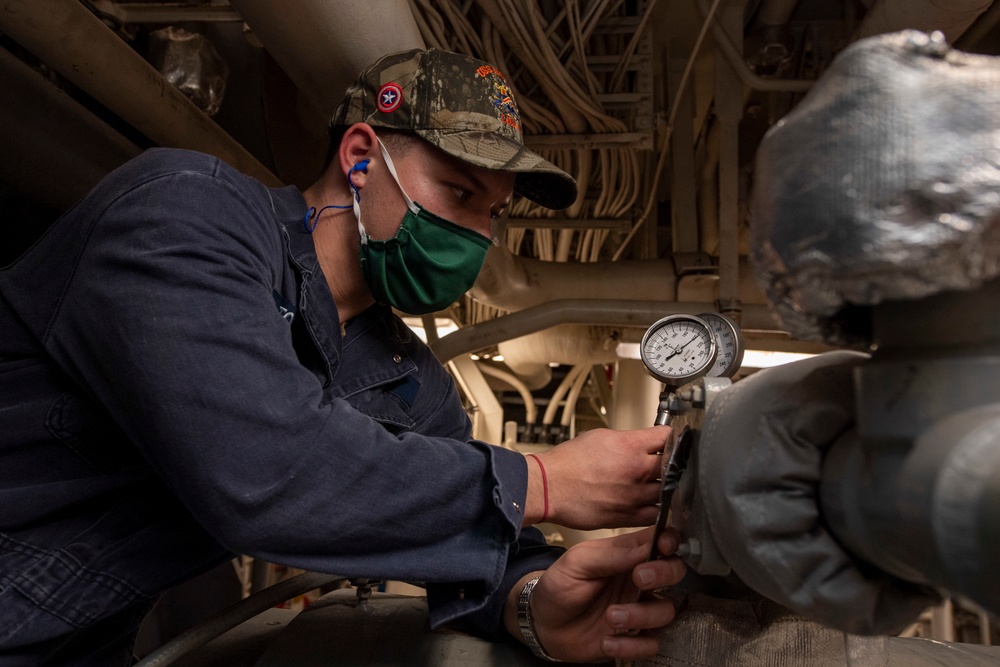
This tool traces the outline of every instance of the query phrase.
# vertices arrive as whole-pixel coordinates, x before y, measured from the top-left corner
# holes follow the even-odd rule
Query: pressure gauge
[[[651,326],[644,335],[640,347],[640,355],[649,372],[660,381],[671,385],[703,375],[714,363],[717,352],[716,340],[709,324],[699,317],[683,314],[666,316]]]
[[[743,337],[739,327],[733,320],[720,313],[702,313],[698,317],[708,323],[716,339],[717,351],[715,362],[706,375],[710,377],[731,377],[740,369],[745,349]]]

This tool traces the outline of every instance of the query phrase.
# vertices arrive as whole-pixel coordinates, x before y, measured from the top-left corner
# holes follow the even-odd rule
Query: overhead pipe
[[[514,256],[504,245],[491,247],[483,268],[470,294],[477,301],[503,310],[514,311],[561,299],[619,299],[625,291],[637,298],[669,300],[676,296],[676,279],[672,260],[637,260],[618,262],[558,263]]]
[[[880,34],[895,32],[906,29],[916,29],[924,32],[941,31],[949,43],[953,43],[993,4],[993,0],[950,0],[946,3],[939,0],[877,0],[866,13],[860,25],[852,37],[853,41]]]
[[[140,153],[141,149],[105,123],[38,72],[5,50],[0,49],[0,89],[18,92],[7,96],[0,107],[0,161],[0,179],[34,200],[61,210],[66,209],[82,197],[110,171]]]
[[[494,346],[498,343],[562,324],[596,324],[612,326],[647,327],[666,315],[714,311],[716,304],[668,301],[565,299],[531,307],[514,313],[463,328],[439,339],[431,348],[442,363],[468,353]],[[742,314],[742,327],[746,330],[774,330],[778,328],[766,305],[745,305]]]
[[[214,155],[239,170],[271,186],[283,185],[274,175],[129,46],[77,0],[0,0],[0,31],[16,41],[96,100],[159,145],[192,149]]]

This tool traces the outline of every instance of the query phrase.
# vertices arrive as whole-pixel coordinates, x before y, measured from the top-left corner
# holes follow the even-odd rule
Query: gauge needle
[[[680,346],[673,349],[673,353],[669,356],[664,358],[664,361],[668,360],[679,354],[692,342],[697,338],[692,338]]]

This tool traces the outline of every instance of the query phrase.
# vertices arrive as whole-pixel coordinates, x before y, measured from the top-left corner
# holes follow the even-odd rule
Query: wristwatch
[[[535,626],[530,604],[532,591],[540,579],[541,574],[528,581],[519,594],[517,610],[519,627],[526,644],[537,657],[553,662],[562,662],[551,656],[545,651],[537,637]]]

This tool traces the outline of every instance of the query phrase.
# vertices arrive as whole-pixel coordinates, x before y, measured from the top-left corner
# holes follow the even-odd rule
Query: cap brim
[[[575,202],[578,193],[576,181],[573,177],[539,155],[518,143],[491,132],[438,129],[417,129],[415,133],[447,153],[471,164],[493,170],[516,173],[514,191],[529,200],[547,208],[558,210],[567,208]]]

